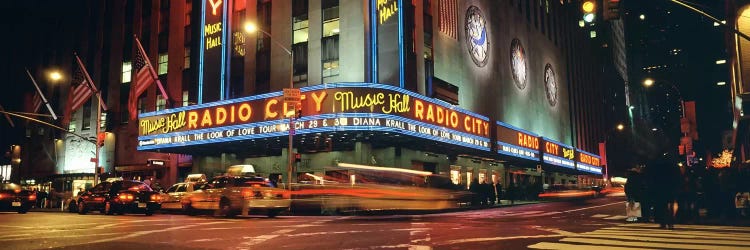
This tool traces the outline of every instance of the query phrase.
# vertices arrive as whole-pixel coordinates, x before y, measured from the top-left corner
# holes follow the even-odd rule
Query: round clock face
[[[482,67],[486,65],[488,57],[489,43],[486,25],[486,21],[479,8],[475,6],[470,6],[466,13],[465,28],[467,49],[477,67]]]
[[[526,58],[524,49],[519,39],[513,39],[510,51],[510,55],[512,75],[514,82],[518,88],[522,90],[526,88],[527,82],[527,73]]]
[[[544,80],[546,92],[547,99],[551,106],[555,106],[557,102],[558,85],[556,81],[555,71],[553,70],[551,64],[547,63],[545,67],[544,74]]]

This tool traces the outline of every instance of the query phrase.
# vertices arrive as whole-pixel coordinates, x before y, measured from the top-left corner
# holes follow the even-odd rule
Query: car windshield
[[[124,190],[143,191],[152,191],[152,189],[147,185],[143,183],[139,182],[125,181],[126,182],[122,182],[122,187],[121,185],[120,190]]]
[[[5,183],[3,184],[2,185],[2,189],[0,189],[1,190],[20,190],[21,188],[20,186],[12,183]]]

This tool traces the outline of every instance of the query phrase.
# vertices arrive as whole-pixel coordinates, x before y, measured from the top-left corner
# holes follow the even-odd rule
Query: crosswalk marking
[[[601,214],[594,214],[596,215],[592,215],[591,217],[596,218],[602,218],[610,216],[611,215]]]
[[[628,218],[627,216],[617,215],[616,216],[612,216],[604,218],[604,219],[609,220],[622,220]]]
[[[710,249],[714,250],[735,249],[746,249],[750,240],[750,229],[741,227],[689,225],[677,225],[675,230],[659,229],[657,224],[635,224],[625,224],[599,229],[591,232],[581,233],[560,232],[560,236],[566,236],[555,242],[542,242],[527,246],[533,249],[603,249],[664,249],[668,248],[687,249]]]

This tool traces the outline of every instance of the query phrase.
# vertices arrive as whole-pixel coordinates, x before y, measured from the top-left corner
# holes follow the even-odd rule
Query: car
[[[188,215],[193,215],[202,211],[212,211],[216,214],[231,217],[238,215],[247,215],[258,212],[264,213],[269,217],[274,217],[289,208],[291,203],[290,194],[287,190],[273,187],[266,178],[243,175],[241,176],[227,175],[215,177],[201,186],[195,191],[186,193],[182,200],[183,207]]]
[[[192,192],[204,187],[205,181],[199,181],[197,182],[187,182],[179,183],[175,184],[169,188],[163,193],[161,195],[161,210],[183,210],[182,199],[186,193]]]
[[[32,191],[22,189],[19,185],[12,183],[0,183],[0,211],[15,211],[20,214],[24,214],[28,212],[34,205],[36,201],[36,193]]]
[[[118,180],[110,182],[105,181],[80,194],[76,202],[78,214],[85,214],[91,210],[97,210],[104,214],[110,215],[114,214],[135,213],[143,213],[150,216],[161,207],[161,196],[158,192],[154,191],[145,183],[135,180]]]

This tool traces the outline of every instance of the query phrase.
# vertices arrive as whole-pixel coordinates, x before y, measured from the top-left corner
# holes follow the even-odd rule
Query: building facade
[[[295,176],[317,172],[341,162],[414,169],[452,176],[455,184],[468,185],[474,178],[507,185],[580,184],[579,175],[601,176],[602,170],[599,149],[608,132],[606,105],[601,105],[608,87],[599,66],[614,62],[598,57],[602,45],[591,39],[590,31],[577,26],[581,16],[579,1],[489,1],[427,0],[423,1],[275,0],[202,1],[127,0],[88,2],[89,39],[93,51],[81,55],[105,97],[109,109],[105,113],[104,172],[130,178],[155,178],[165,185],[181,181],[188,173],[220,174],[233,164],[253,164],[260,175],[287,175],[287,139],[291,123],[294,129]],[[136,78],[138,46],[132,36],[138,37],[169,97],[162,96],[155,83],[138,100],[139,120],[128,120],[128,96]],[[281,90],[291,85],[302,92],[300,116],[283,101]],[[72,123],[71,132],[82,132],[84,117]],[[63,152],[83,149],[66,140]],[[263,31],[249,32],[244,29],[250,22]],[[90,116],[92,109],[87,106],[75,115]],[[71,171],[71,165],[64,164],[58,172]]]

